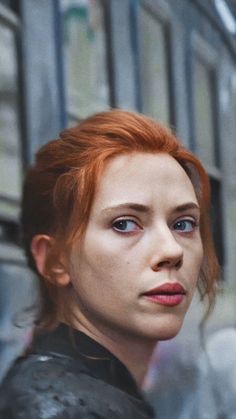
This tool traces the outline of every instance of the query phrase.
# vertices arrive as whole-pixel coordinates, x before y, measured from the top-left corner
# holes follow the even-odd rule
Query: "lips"
[[[162,305],[170,306],[174,306],[178,305],[182,302],[185,297],[186,293],[186,291],[183,286],[179,283],[175,282],[176,283],[166,283],[158,287],[156,287],[150,290],[143,294],[143,296],[152,301]]]

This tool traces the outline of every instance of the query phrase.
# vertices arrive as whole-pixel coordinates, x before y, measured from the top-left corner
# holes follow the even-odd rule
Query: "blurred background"
[[[27,269],[24,256],[19,246],[19,216],[22,180],[26,169],[33,160],[35,151],[44,143],[56,137],[63,128],[74,124],[91,113],[114,107],[140,111],[171,126],[186,146],[198,155],[209,173],[212,189],[212,222],[217,252],[221,267],[221,284],[216,307],[207,322],[201,326],[204,307],[196,295],[182,330],[177,338],[158,345],[145,384],[149,397],[161,418],[204,419],[236,418],[236,331],[236,91],[236,0],[10,0],[0,0],[0,380],[11,364],[30,339],[32,323],[37,315],[38,300],[37,281]]]

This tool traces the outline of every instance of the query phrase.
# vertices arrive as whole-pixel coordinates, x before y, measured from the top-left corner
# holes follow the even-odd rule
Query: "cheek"
[[[198,247],[198,250],[196,252],[196,263],[198,271],[200,271],[200,270],[202,266],[204,255],[202,240],[201,239]]]
[[[189,242],[184,249],[183,266],[183,271],[184,269],[186,279],[194,284],[198,279],[203,260],[203,248],[202,243],[200,237],[194,242]]]
[[[133,260],[137,259],[125,241],[120,239],[111,237],[110,232],[109,234],[103,233],[102,238],[101,235],[93,236],[93,240],[89,234],[85,243],[82,260],[85,267],[93,271],[96,275],[100,276],[111,277],[118,277],[122,275],[127,271],[131,270],[133,265]]]
[[[82,251],[78,252],[74,251],[71,261],[71,280],[77,291],[87,292],[92,289],[97,291],[98,295],[102,288],[104,292],[106,288],[111,289],[115,284],[119,284],[123,276],[123,266],[119,252],[114,251],[111,245],[103,244],[100,240],[99,245],[96,240],[85,242]]]
[[[200,271],[202,266],[203,258],[203,249],[201,241],[195,248],[193,252],[192,251],[192,256],[190,259],[189,267],[189,271],[191,275],[192,281],[192,286],[195,288],[199,279]]]

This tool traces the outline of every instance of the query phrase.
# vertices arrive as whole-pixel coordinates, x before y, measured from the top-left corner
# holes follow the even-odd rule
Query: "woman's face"
[[[70,277],[76,293],[78,309],[83,323],[89,327],[113,338],[126,337],[138,339],[159,340],[172,338],[178,333],[196,287],[203,255],[202,243],[199,230],[200,212],[194,189],[186,173],[176,160],[167,154],[136,153],[116,157],[107,164],[100,183],[97,188],[86,233],[82,245],[77,242],[72,248]]]

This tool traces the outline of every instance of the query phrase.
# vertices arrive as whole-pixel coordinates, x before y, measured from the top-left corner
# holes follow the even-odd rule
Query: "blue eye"
[[[181,220],[175,223],[174,225],[174,229],[179,231],[182,232],[192,232],[196,226],[197,225],[195,221],[194,220],[190,220],[184,219],[186,220]]]
[[[115,230],[120,232],[127,233],[135,231],[139,229],[139,228],[136,222],[132,220],[124,219],[123,220],[119,220],[113,223],[112,226]]]

